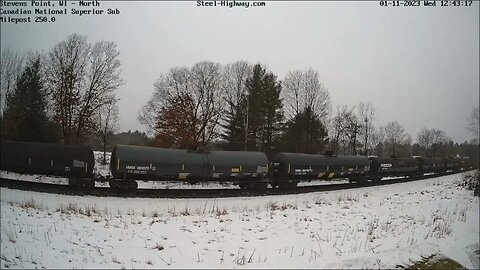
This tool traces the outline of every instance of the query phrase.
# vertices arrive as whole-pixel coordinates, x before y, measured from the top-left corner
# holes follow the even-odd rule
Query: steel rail
[[[437,174],[419,177],[391,179],[365,183],[362,184],[352,183],[332,184],[326,185],[302,186],[285,189],[280,188],[254,189],[247,190],[241,189],[138,189],[134,191],[119,191],[106,187],[85,187],[57,184],[46,183],[0,178],[0,187],[29,191],[78,196],[116,197],[131,198],[213,198],[238,197],[263,196],[279,195],[298,194],[317,192],[332,191],[354,189],[364,187],[386,185],[409,182],[465,172],[453,172],[439,175]]]

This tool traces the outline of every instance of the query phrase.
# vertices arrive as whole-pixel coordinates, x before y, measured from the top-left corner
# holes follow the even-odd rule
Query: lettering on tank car
[[[392,164],[380,164],[381,169],[383,170],[387,170],[391,168],[392,166]]]
[[[312,172],[314,171],[310,168],[306,169],[295,169],[295,175],[307,175],[307,174]]]
[[[135,174],[146,175],[150,169],[150,167],[148,166],[142,166],[130,165],[126,165],[125,168],[127,173],[131,174]]]
[[[143,175],[147,174],[147,171],[135,170],[127,170],[127,173],[134,174],[138,174]]]
[[[148,170],[151,168],[148,166],[140,166],[130,165],[126,165],[125,169],[126,168],[128,170]]]

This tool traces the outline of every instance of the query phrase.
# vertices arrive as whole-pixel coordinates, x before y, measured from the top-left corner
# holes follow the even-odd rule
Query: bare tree
[[[420,147],[423,147],[427,152],[427,154],[431,155],[435,155],[439,149],[440,148],[445,145],[451,140],[446,134],[444,131],[436,129],[430,129],[430,130],[424,127],[420,131],[417,136],[417,141]]]
[[[195,102],[195,115],[200,121],[197,136],[203,147],[208,143],[219,135],[218,126],[219,122],[224,111],[222,104],[223,99],[220,84],[221,79],[220,76],[220,64],[206,61],[197,63],[192,67],[191,72],[192,76],[191,79],[193,86],[193,91],[192,96]]]
[[[328,116],[331,108],[329,92],[328,91],[324,84],[319,81],[319,76],[318,72],[310,68],[305,70],[299,70],[289,71],[283,81],[283,86],[282,97],[285,103],[285,111],[288,118],[292,119],[304,112],[308,107],[312,110],[314,114],[326,124],[325,118]]]
[[[142,124],[147,125],[150,133],[157,133],[162,125],[158,125],[159,117],[162,113],[163,108],[174,105],[170,103],[186,95],[192,100],[194,117],[191,117],[188,125],[192,130],[195,140],[203,147],[218,135],[218,125],[224,110],[222,106],[223,96],[220,85],[221,79],[220,74],[220,64],[209,62],[199,62],[191,68],[172,68],[167,75],[161,75],[154,85],[155,90],[153,95],[147,103],[139,112],[138,119]]]
[[[286,116],[290,119],[294,117],[302,112],[301,105],[301,99],[303,99],[302,91],[304,91],[304,86],[303,88],[304,80],[303,71],[299,70],[295,70],[293,71],[289,71],[283,81],[282,84],[284,90],[282,93],[282,97],[285,104],[284,109],[285,107]]]
[[[153,146],[160,147],[168,147],[186,149],[195,149],[198,145],[198,138],[195,138],[195,130],[191,127],[190,123],[198,122],[194,112],[194,102],[190,95],[185,93],[179,96],[175,96],[173,99],[169,101],[169,105],[162,107],[157,118],[156,134],[153,142]]]
[[[358,121],[363,124],[359,132],[359,139],[363,141],[364,151],[364,155],[368,155],[369,146],[368,142],[370,133],[373,133],[374,129],[373,121],[375,120],[375,115],[376,109],[371,102],[361,102],[357,107],[357,111]]]
[[[118,115],[119,111],[117,99],[111,98],[109,102],[105,104],[96,112],[97,120],[97,133],[103,146],[103,153],[104,151],[103,160],[103,164],[106,164],[106,150],[108,142],[109,137],[118,131],[119,125],[119,119]]]
[[[378,130],[375,126],[371,126],[373,127],[369,130],[369,138],[367,144],[367,153],[373,154],[379,156],[381,156],[383,151],[383,146],[382,142],[384,141],[384,134],[383,127],[378,128]]]
[[[407,134],[405,130],[397,121],[395,121],[388,123],[384,128],[384,134],[385,144],[389,146],[391,149],[391,155],[395,157],[395,151],[397,146],[404,144],[409,144],[411,141],[411,137]]]
[[[115,95],[115,90],[124,83],[120,76],[120,69],[119,52],[115,43],[103,41],[98,42],[93,45],[88,44],[85,36],[81,36],[77,34],[72,34],[65,40],[57,44],[50,53],[50,60],[47,69],[49,86],[54,103],[56,120],[61,126],[64,143],[79,143],[82,139],[96,130],[96,112],[103,106],[109,103]]]
[[[169,70],[168,74],[161,74],[158,80],[154,84],[154,92],[152,96],[144,106],[140,110],[137,118],[141,124],[146,125],[148,133],[153,134],[158,133],[158,116],[163,108],[170,105],[171,101],[178,97],[182,96],[184,93],[188,94],[192,93],[192,86],[190,82],[191,73],[188,67],[184,67],[180,68],[176,67]],[[196,128],[192,126],[197,123],[190,123],[195,133]]]
[[[331,130],[333,130],[332,138],[332,142],[335,153],[338,154],[339,149],[343,150],[343,154],[347,154],[349,149],[350,149],[352,153],[355,152],[356,146],[356,136],[359,128],[358,119],[354,112],[355,107],[349,108],[345,105],[343,106],[337,106],[336,115],[332,118],[331,125]]]
[[[467,128],[473,136],[473,143],[479,144],[480,140],[480,111],[479,106],[476,106],[472,111],[468,120],[468,124]]]
[[[224,67],[223,71],[222,86],[224,94],[224,99],[228,106],[225,122],[229,123],[233,126],[238,114],[241,114],[241,127],[243,138],[243,146],[245,151],[247,150],[248,132],[248,103],[246,100],[248,93],[247,94],[246,82],[252,72],[253,66],[245,61],[237,61],[232,64],[228,64]],[[235,132],[232,127],[228,131],[230,136],[235,136]]]
[[[8,105],[7,102],[7,97],[14,94],[17,83],[17,81],[20,77],[22,73],[25,60],[25,55],[17,52],[9,48],[1,51],[0,66],[0,115],[4,115],[3,114]]]

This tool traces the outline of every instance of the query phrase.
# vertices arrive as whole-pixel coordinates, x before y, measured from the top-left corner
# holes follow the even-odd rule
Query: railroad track
[[[121,192],[113,190],[108,187],[96,187],[90,188],[66,185],[16,180],[0,178],[0,187],[29,191],[58,194],[81,196],[114,197],[120,197],[129,198],[133,197],[142,198],[210,198],[233,197],[265,196],[272,195],[279,195],[298,194],[315,192],[344,190],[372,186],[388,185],[398,183],[402,183],[438,177],[444,175],[430,175],[414,178],[406,178],[383,180],[379,182],[370,182],[362,184],[348,183],[324,185],[306,186],[300,186],[295,188],[285,189],[276,189],[270,188],[263,190],[224,189],[138,189],[135,191],[125,192]],[[461,172],[446,173],[446,175],[461,173]]]

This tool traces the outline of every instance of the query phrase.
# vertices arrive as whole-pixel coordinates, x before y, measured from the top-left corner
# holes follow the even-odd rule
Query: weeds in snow
[[[225,208],[219,209],[217,205],[215,212],[216,210],[216,215],[218,216],[227,215],[228,213],[226,209]]]
[[[116,256],[112,256],[112,262],[117,264],[121,264],[121,263],[117,258]]]
[[[184,216],[188,216],[191,215],[190,208],[189,210],[188,204],[187,204],[184,209],[184,210],[179,213]]]
[[[426,235],[425,239],[429,237],[443,238],[451,234],[452,231],[453,217],[449,212],[437,210],[438,211],[433,212],[431,218],[433,219],[427,224],[431,227],[431,231]]]
[[[246,248],[241,257],[240,255],[241,251],[240,250],[245,248],[240,247],[238,250],[237,255],[237,256],[234,261],[236,265],[244,265],[248,263],[252,263],[253,261],[253,257],[255,253],[256,249],[254,249],[250,256],[249,256],[247,260],[246,254],[248,256],[246,253],[247,253],[247,249]]]
[[[37,210],[39,210],[43,208],[33,200],[35,199],[30,199],[29,201],[23,202],[24,203],[20,204],[20,207],[26,209],[31,208]]]
[[[154,248],[155,249],[158,251],[160,251],[164,249],[164,246],[161,244],[160,244],[157,242]]]
[[[15,228],[13,230],[9,229],[8,229],[3,226],[2,230],[3,230],[8,239],[11,243],[16,243],[17,241],[18,236],[16,231]]]
[[[276,202],[269,201],[266,206],[266,210],[275,211],[279,209],[280,209],[280,208],[277,202],[275,201]]]
[[[353,201],[358,202],[359,200],[358,195],[353,196],[351,193],[342,193],[337,197],[337,201],[339,202],[348,201]]]

